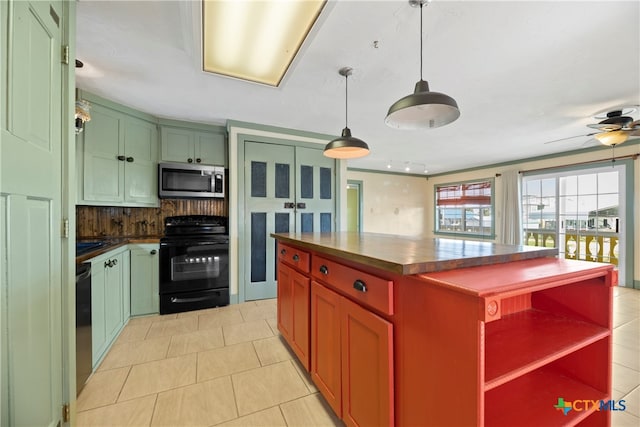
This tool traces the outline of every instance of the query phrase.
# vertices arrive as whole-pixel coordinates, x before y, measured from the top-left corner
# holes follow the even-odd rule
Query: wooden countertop
[[[79,238],[75,240],[78,242],[88,241],[95,242],[99,241],[104,242],[104,245],[92,251],[76,256],[76,265],[85,262],[90,259],[103,254],[119,247],[129,244],[160,243],[160,236],[136,236],[134,237],[115,237],[93,238]]]
[[[556,248],[548,248],[499,244],[489,242],[435,238],[420,238],[370,233],[357,233],[339,232],[337,233],[274,233],[270,235],[280,241],[304,248],[395,273],[405,275],[411,275],[491,264],[495,264],[542,257],[555,256],[558,252]]]

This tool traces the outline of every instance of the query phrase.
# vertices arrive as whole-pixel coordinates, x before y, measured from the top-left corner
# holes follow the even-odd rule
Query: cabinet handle
[[[353,288],[361,292],[367,292],[367,288],[365,283],[364,282],[360,280],[356,280],[353,285]]]
[[[322,264],[319,268],[320,273],[322,273],[324,275],[328,275],[328,273],[329,271],[327,266],[323,265]]]
[[[150,251],[151,256],[152,255],[154,255],[158,252],[155,250],[156,249]]]
[[[306,203],[300,202],[301,203],[297,203],[296,206],[297,209],[306,209]]]
[[[113,266],[117,265],[118,262],[117,259],[115,259],[112,261],[113,265],[112,263]]]
[[[132,163],[130,162],[134,162],[134,158],[132,157],[128,157],[127,156],[126,161]]]
[[[111,261],[110,259],[109,261],[105,261],[104,264],[104,268],[110,267],[112,266]]]
[[[193,159],[191,158],[189,158],[187,159],[188,163],[193,163]]]
[[[298,254],[294,254],[294,256],[292,258],[294,262],[298,262],[300,258],[299,258]]]
[[[282,254],[280,255],[285,255],[286,253],[286,249],[281,249],[280,253]]]
[[[201,163],[201,158],[196,158],[196,162],[199,163]]]
[[[117,158],[117,160],[121,161],[125,161],[126,159],[127,158],[123,155],[118,155]]]

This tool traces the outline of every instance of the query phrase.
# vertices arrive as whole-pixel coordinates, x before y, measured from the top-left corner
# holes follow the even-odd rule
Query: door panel
[[[300,147],[296,147],[296,170],[298,174],[296,181],[296,197],[297,207],[296,212],[297,216],[296,227],[296,232],[329,232],[335,230],[335,186],[333,181],[335,177],[335,161],[322,155],[320,150]]]
[[[246,221],[245,246],[248,257],[245,263],[245,300],[272,298],[276,296],[276,241],[269,235],[277,230],[286,231],[294,229],[294,209],[285,207],[285,203],[294,203],[294,180],[293,176],[295,157],[295,151],[293,147],[281,145],[247,142],[245,146],[245,217]]]
[[[292,348],[297,355],[302,365],[309,371],[309,315],[310,279],[303,275],[294,271],[292,275],[291,287],[292,295],[293,319],[293,333]]]
[[[123,198],[124,183],[120,180],[124,175],[125,162],[118,160],[118,155],[124,155],[123,138],[122,115],[114,111],[96,104],[92,106],[91,114],[93,119],[85,124],[84,137],[85,146],[84,153],[84,200],[122,202]]]
[[[345,298],[340,298],[341,321],[343,418],[347,426],[393,425],[393,349],[392,324]]]
[[[62,399],[62,352],[61,239],[60,234],[61,214],[62,78],[61,53],[62,1],[17,1],[1,7],[2,45],[8,48],[2,62],[4,80],[0,92],[6,93],[7,121],[0,137],[0,193],[4,193],[2,218],[3,240],[2,247],[5,260],[1,293],[2,331],[2,389],[0,395],[10,397],[2,402],[2,425],[23,425],[54,426],[60,421]]]
[[[135,202],[152,204],[157,203],[157,131],[155,126],[142,120],[128,119],[125,124],[124,143],[126,157],[133,160],[125,163],[125,190],[126,188],[125,200]]]
[[[293,270],[285,265],[280,264],[278,271],[278,285],[277,290],[278,306],[277,317],[279,330],[288,342],[293,342],[293,306],[292,279]]]
[[[166,162],[187,162],[188,158],[194,159],[194,147],[193,132],[189,130],[177,129],[178,128],[163,127],[161,135],[162,139],[161,143],[162,147],[162,160]]]
[[[53,252],[53,245],[41,238],[52,235],[51,222],[53,203],[48,200],[33,199],[21,196],[9,196],[9,222],[12,233],[16,228],[24,230],[19,239],[12,237],[9,242],[9,276],[8,303],[9,349],[9,391],[11,398],[10,425],[52,425],[57,417],[61,396],[61,303],[59,270],[59,256]]]
[[[342,396],[341,349],[340,312],[339,305],[341,296],[316,282],[311,282],[311,375],[314,382],[338,417],[342,418]]]

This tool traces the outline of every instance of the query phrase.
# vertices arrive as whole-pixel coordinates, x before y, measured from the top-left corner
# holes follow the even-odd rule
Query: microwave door
[[[165,169],[163,172],[162,187],[163,191],[169,191],[195,193],[210,193],[212,190],[211,179],[210,175],[200,170],[185,170]]]

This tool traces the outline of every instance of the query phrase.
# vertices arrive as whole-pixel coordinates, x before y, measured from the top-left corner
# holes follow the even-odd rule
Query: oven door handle
[[[171,297],[170,300],[171,303],[184,303],[195,302],[204,301],[208,299],[211,299],[211,296],[201,296],[203,297],[185,298]]]

